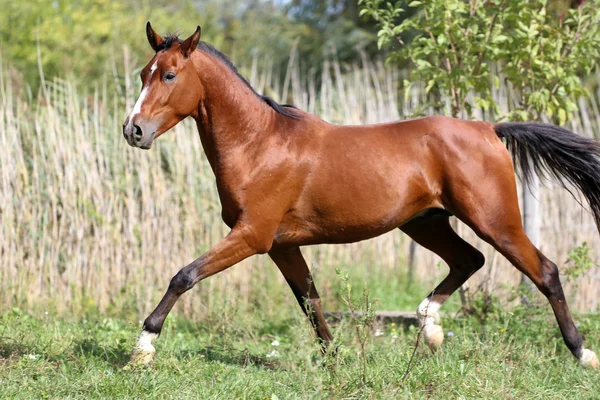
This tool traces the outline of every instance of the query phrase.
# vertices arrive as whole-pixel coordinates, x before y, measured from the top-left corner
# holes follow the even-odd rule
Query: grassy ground
[[[0,321],[0,392],[2,398],[180,398],[218,399],[239,398],[259,399],[316,398],[495,398],[591,399],[600,396],[600,372],[581,369],[565,347],[547,306],[532,311],[491,309],[485,320],[476,316],[455,318],[446,314],[443,323],[446,332],[453,332],[454,337],[447,337],[442,351],[433,355],[422,345],[418,348],[413,367],[405,381],[403,376],[412,352],[417,334],[415,329],[404,330],[390,325],[369,336],[366,345],[366,382],[362,379],[363,369],[362,357],[353,321],[346,321],[334,328],[340,349],[337,356],[322,357],[300,312],[287,303],[282,313],[263,317],[258,310],[237,310],[225,307],[202,322],[189,322],[175,316],[168,319],[163,334],[155,343],[158,351],[157,360],[150,368],[132,371],[122,370],[139,329],[139,321],[125,318],[88,317],[75,321],[56,318],[51,315],[31,316],[16,309],[2,315]],[[600,351],[600,316],[577,316],[577,320],[590,348]]]

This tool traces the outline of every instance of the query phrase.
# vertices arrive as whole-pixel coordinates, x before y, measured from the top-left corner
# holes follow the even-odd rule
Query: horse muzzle
[[[123,135],[126,140],[130,146],[135,147],[146,150],[151,148],[154,137],[155,130],[151,129],[146,130],[141,126],[137,124],[127,121],[123,126]]]

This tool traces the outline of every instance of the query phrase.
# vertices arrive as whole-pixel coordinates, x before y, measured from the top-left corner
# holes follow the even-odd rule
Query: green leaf
[[[417,59],[416,62],[418,68],[424,68],[431,67],[431,64],[426,60],[421,59]]]
[[[567,118],[567,114],[565,110],[561,108],[558,111],[559,124],[562,126],[566,122]]]
[[[435,84],[435,80],[433,79],[431,79],[428,83],[426,87],[425,92],[428,94]]]
[[[492,40],[492,44],[493,43],[497,44],[506,42],[508,38],[506,35],[498,34],[500,35],[495,35]]]

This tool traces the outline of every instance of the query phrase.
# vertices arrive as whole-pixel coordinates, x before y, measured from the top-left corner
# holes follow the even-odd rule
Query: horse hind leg
[[[554,313],[566,345],[583,366],[597,368],[599,364],[596,354],[583,346],[583,337],[576,328],[570,313],[559,277],[559,272],[557,266],[543,255],[531,242],[524,231],[521,220],[514,183],[504,182],[504,190],[470,191],[468,198],[472,201],[455,208],[455,214],[468,225],[483,239],[489,243],[502,254],[520,271],[530,278],[537,287],[548,300]]]
[[[420,303],[417,312],[426,343],[433,352],[440,347],[444,338],[443,330],[440,324],[439,309],[446,300],[479,269],[484,265],[485,259],[482,253],[458,236],[451,227],[447,216],[441,217],[437,216],[426,219],[415,219],[399,228],[408,235],[417,243],[440,256],[448,265],[450,269],[448,276]]]
[[[582,366],[597,368],[599,364],[596,354],[583,346],[583,337],[576,328],[569,310],[560,280],[557,266],[534,247],[522,229],[500,229],[496,228],[481,235],[500,252],[519,270],[531,279],[537,287],[548,300],[553,310],[565,343],[574,356],[578,359]]]

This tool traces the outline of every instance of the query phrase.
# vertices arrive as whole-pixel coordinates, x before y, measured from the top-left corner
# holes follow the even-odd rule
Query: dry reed
[[[115,93],[109,94],[106,83],[100,83],[94,93],[81,93],[70,81],[57,79],[44,85],[44,98],[36,103],[18,95],[4,68],[0,73],[0,312],[12,306],[51,308],[63,312],[135,310],[141,317],[153,308],[173,274],[223,237],[227,230],[220,218],[220,208],[213,176],[202,150],[194,125],[187,120],[162,137],[149,153],[128,147],[121,135],[121,124],[135,96],[135,83],[128,79],[133,69],[126,52],[124,82]],[[358,124],[392,121],[411,114],[424,97],[416,86],[405,100],[398,87],[405,72],[369,60],[343,70],[337,61],[327,62],[318,88],[313,71],[302,71],[292,62],[283,86],[277,82],[269,60],[257,58],[247,71],[249,79],[259,92],[265,92],[336,123]],[[334,266],[344,266],[360,277],[377,269],[382,284],[405,274],[409,238],[396,231],[370,241],[342,246],[320,246],[303,249],[324,298],[332,304],[335,290]],[[267,256],[254,257],[201,284],[181,300],[178,310],[186,315],[204,315],[223,300],[238,305],[250,305],[260,297],[271,296],[264,287],[265,280],[280,283],[283,291],[288,290]],[[591,217],[565,191],[550,183],[543,190],[542,251],[561,265],[571,248],[586,240],[597,251],[600,241]],[[489,263],[474,279],[474,284],[484,279],[492,286],[518,282],[519,274],[462,224],[459,232],[484,252]],[[572,306],[580,310],[597,310],[600,269],[596,267],[577,282],[579,287]],[[597,95],[580,101],[580,111],[569,127],[583,134],[600,135]],[[441,260],[421,248],[416,252],[415,277],[433,288],[446,271],[437,267]],[[510,109],[511,89],[503,85],[494,94],[504,109]]]

